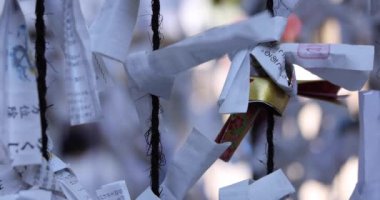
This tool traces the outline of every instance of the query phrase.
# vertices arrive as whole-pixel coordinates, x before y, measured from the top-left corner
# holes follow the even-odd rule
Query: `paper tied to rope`
[[[378,153],[380,150],[379,143],[380,139],[378,132],[380,129],[380,108],[379,104],[380,100],[380,91],[368,91],[364,92],[359,92],[359,107],[360,115],[359,113],[360,127],[359,166],[358,181],[354,192],[349,200],[372,200],[380,198],[380,193],[378,189],[380,186],[380,174],[378,171],[378,165],[380,161],[378,157]]]
[[[159,96],[168,99],[170,95],[175,76],[182,72],[212,59],[219,58],[225,54],[230,53],[256,45],[260,43],[279,40],[286,24],[286,18],[282,17],[271,17],[268,12],[263,12],[244,21],[230,25],[211,29],[207,31],[156,51],[150,52],[138,52],[127,57],[124,62],[127,72],[133,83],[134,87],[141,91]]]
[[[169,163],[167,172],[164,180],[161,185],[162,191],[160,198],[166,200],[170,200],[183,199],[187,193],[187,192],[197,181],[208,168],[216,161],[223,151],[225,151],[231,143],[218,144],[208,138],[196,129],[194,128],[184,144],[174,156],[172,161]],[[149,197],[154,197],[149,187],[136,199],[141,200],[149,199]]]
[[[2,93],[0,99],[3,107],[1,121],[2,122],[1,129],[4,142],[7,145],[10,158],[12,161],[12,166],[17,166],[39,164],[43,161],[40,151],[41,143],[41,135],[40,117],[36,79],[37,71],[34,63],[32,50],[30,48],[30,43],[26,26],[24,16],[17,1],[10,0],[6,0],[4,4],[3,10],[0,22],[1,29],[0,34],[0,55],[3,66],[2,71],[0,76]]]
[[[92,60],[92,56],[89,50],[90,44],[90,39],[86,29],[86,25],[81,12],[78,0],[64,0],[63,22],[64,42],[64,49],[66,62],[65,71],[65,78],[66,94],[69,106],[70,118],[71,125],[77,125],[96,121],[101,116],[100,104],[96,82],[96,76]]]
[[[282,171],[283,170],[278,170],[256,181],[251,180],[247,180],[236,183],[232,185],[221,188],[219,192],[219,200],[254,200],[258,199],[263,200],[279,200],[285,198],[296,191],[288,179]]]
[[[230,70],[218,102],[220,107],[219,113],[245,113],[248,107],[249,83],[249,73],[258,74],[253,67],[250,71],[251,60],[257,60],[265,72],[278,86],[286,91],[291,95],[296,94],[298,86],[295,81],[294,69],[288,69],[285,67],[294,64],[298,65],[328,81],[336,85],[349,90],[360,90],[368,78],[368,74],[373,69],[374,51],[373,46],[363,45],[329,44],[306,44],[287,43],[275,45],[271,44],[258,46],[249,50],[243,50],[237,53],[233,56]]]
[[[99,200],[129,200],[131,199],[125,181],[119,181],[101,186],[101,188],[97,190],[96,189],[96,194]]]

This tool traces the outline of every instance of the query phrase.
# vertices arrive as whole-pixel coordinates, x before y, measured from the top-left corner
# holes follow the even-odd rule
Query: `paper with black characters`
[[[2,93],[1,97],[3,109],[5,116],[2,120],[2,124],[1,129],[4,142],[7,145],[9,154],[12,161],[12,166],[16,166],[38,164],[42,162],[40,150],[40,135],[41,133],[38,97],[36,82],[37,70],[33,58],[32,47],[30,43],[24,17],[17,1],[11,0],[6,0],[4,6],[0,23],[1,28],[0,35],[0,43],[1,61],[3,67],[1,73],[1,81]]]
[[[127,186],[125,182],[126,181],[117,181],[112,183],[111,183],[101,186],[101,188],[97,190],[96,189],[96,194],[99,200],[119,200],[121,199],[126,200],[131,200]]]
[[[90,47],[90,38],[87,31],[86,25],[81,12],[78,0],[64,0],[63,12],[64,49],[66,62],[65,71],[65,78],[66,94],[69,106],[70,116],[70,121],[72,125],[75,125],[93,122],[99,119],[101,113],[97,87],[96,82],[96,76],[92,60],[92,55],[88,48]]]

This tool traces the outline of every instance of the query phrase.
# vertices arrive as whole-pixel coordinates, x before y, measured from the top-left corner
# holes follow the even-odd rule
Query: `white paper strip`
[[[149,53],[141,52],[128,56],[125,62],[126,69],[129,75],[139,89],[145,92],[157,95],[161,97],[168,98],[170,94],[175,75],[190,68],[212,59],[214,59],[235,51],[253,46],[259,43],[279,40],[286,23],[286,18],[280,17],[271,17],[267,11],[242,22],[223,27],[215,28],[167,47]]]
[[[140,0],[114,0],[112,1],[105,1],[100,13],[95,20],[91,27],[89,31],[91,36],[92,47],[92,51],[100,53],[111,58],[115,59],[119,61],[123,61],[127,55],[132,38],[134,29],[136,23]]]
[[[112,183],[101,186],[101,189],[97,190],[96,193],[97,196],[99,200],[129,200],[131,199],[126,185],[125,181],[118,181]]]
[[[380,135],[377,134],[380,129],[380,91],[368,91],[366,92],[360,92],[359,96],[360,124],[360,139],[359,162],[359,169],[358,182],[355,190],[353,194],[350,199],[353,200],[374,200],[380,198],[380,192],[378,188],[380,187],[380,174],[378,168],[380,161],[378,154],[380,151]]]
[[[290,63],[299,65],[300,66],[328,81],[352,91],[361,89],[364,84],[368,79],[370,71],[372,71],[374,62],[374,46],[365,45],[330,44],[282,44],[281,46],[286,52],[286,57]]]
[[[205,136],[196,129],[193,129],[192,132],[187,139],[185,143],[174,156],[173,161],[169,164],[167,173],[163,182],[161,186],[162,188],[162,193],[161,198],[165,200],[183,199],[188,191],[196,182],[201,176],[218,158],[230,145],[231,143],[218,144],[212,141]]]
[[[248,106],[249,92],[250,82],[249,84],[250,68],[250,58],[248,50],[242,50],[235,55],[232,60],[231,66],[225,83],[221,94],[218,102],[219,106],[219,113],[229,113],[232,109],[236,112],[246,113]],[[239,97],[237,98],[227,98],[229,97]]]
[[[2,84],[3,90],[2,96],[5,100],[2,105],[6,113],[6,124],[2,124],[2,135],[8,135],[8,139],[7,143],[11,159],[13,160],[12,165],[16,166],[34,164],[40,164],[42,160],[41,154],[39,149],[40,143],[40,134],[41,134],[38,97],[36,83],[36,69],[31,57],[30,45],[24,17],[17,1],[10,0],[6,0],[4,4],[4,8],[1,19],[0,25],[5,32],[1,31],[0,47],[1,59],[3,66],[1,76],[6,76]]]
[[[251,180],[246,180],[220,189],[219,196],[219,200],[254,200],[258,199],[263,200],[278,200],[282,199],[291,194],[295,192],[295,190],[292,185],[280,169],[254,182]]]
[[[83,18],[78,0],[64,0],[64,47],[66,63],[65,74],[66,88],[66,92],[68,100],[70,113],[70,121],[72,125],[82,124],[96,121],[101,115],[99,98],[96,86],[96,78],[94,68],[92,62],[92,55],[90,51],[90,39],[87,31],[87,27]]]

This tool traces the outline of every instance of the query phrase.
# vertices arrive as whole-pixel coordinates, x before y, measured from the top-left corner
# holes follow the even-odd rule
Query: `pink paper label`
[[[309,59],[327,59],[330,53],[330,45],[328,44],[300,44],[297,51],[298,55],[300,58]]]

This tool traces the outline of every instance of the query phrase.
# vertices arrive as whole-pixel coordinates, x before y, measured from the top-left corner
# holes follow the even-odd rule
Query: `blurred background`
[[[109,71],[111,84],[101,94],[103,117],[99,123],[70,127],[66,106],[60,95],[62,87],[53,77],[49,83],[49,101],[54,105],[49,114],[49,134],[54,144],[54,152],[70,165],[83,185],[93,194],[101,185],[118,180],[126,180],[132,199],[141,193],[149,184],[149,161],[143,128],[148,125],[148,121],[139,121],[134,103],[128,92],[128,80],[122,65],[111,60],[107,60],[106,65]],[[276,117],[275,134],[275,167],[283,170],[298,192],[288,199],[311,200],[345,200],[349,198],[357,181],[359,132],[358,111],[358,92],[340,91],[341,94],[349,94],[340,105],[298,97],[292,99],[282,117]],[[177,77],[172,98],[168,101],[162,100],[161,124],[163,149],[168,164],[177,149],[182,144],[194,126],[213,140],[229,116],[218,114],[217,102],[231,63],[227,57],[222,58],[205,63],[181,74]],[[287,29],[283,37],[283,42],[322,43],[378,44],[380,25],[380,0],[301,0],[294,14],[290,16]],[[162,47],[216,26],[228,24],[243,20],[264,10],[265,0],[161,0],[162,14]],[[217,160],[191,190],[186,198],[187,200],[218,199],[218,188],[254,177],[261,177],[265,175],[266,148],[265,127],[256,126],[246,137],[229,163]],[[151,13],[150,0],[141,0],[138,21],[130,53],[142,50],[151,50],[150,17]],[[104,0],[79,0],[88,26],[92,23]],[[34,0],[20,0],[23,9],[30,27],[34,26]],[[364,89],[380,89],[380,73],[378,69],[378,51],[376,51],[376,67]],[[50,65],[52,77],[59,71],[61,57],[52,46],[48,52],[48,61],[55,64]],[[320,79],[296,66],[297,78],[301,80]],[[167,165],[165,165],[162,172],[163,178]],[[53,42],[54,35],[48,35]],[[33,28],[29,33],[34,36]]]

